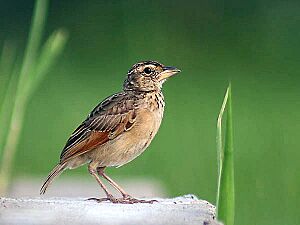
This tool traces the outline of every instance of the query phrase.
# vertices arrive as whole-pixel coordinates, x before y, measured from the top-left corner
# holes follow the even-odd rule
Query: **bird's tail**
[[[40,190],[40,193],[41,195],[45,193],[46,191],[46,190],[51,183],[55,177],[59,176],[66,168],[66,163],[60,164],[60,163],[56,165],[49,174],[47,178],[42,186]]]

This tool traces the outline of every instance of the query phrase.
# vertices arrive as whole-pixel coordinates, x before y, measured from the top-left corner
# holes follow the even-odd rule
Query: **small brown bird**
[[[61,153],[60,157],[60,161],[53,169],[48,176],[39,193],[44,194],[50,183],[66,169],[72,169],[88,163],[88,171],[95,178],[106,194],[106,198],[97,199],[91,198],[100,202],[107,200],[116,203],[152,203],[153,200],[149,201],[136,199],[127,194],[120,186],[104,173],[105,167],[119,167],[131,161],[141,154],[149,145],[159,129],[163,116],[164,108],[165,104],[162,92],[162,85],[166,79],[181,71],[174,67],[168,67],[156,61],[144,61],[135,64],[128,72],[122,91],[107,98],[95,107],[85,120],[81,124],[72,134]],[[115,198],[104,185],[99,176],[105,179],[117,190],[121,193],[122,198]]]

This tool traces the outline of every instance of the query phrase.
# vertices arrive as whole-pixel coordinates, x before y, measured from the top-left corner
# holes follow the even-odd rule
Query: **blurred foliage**
[[[57,30],[49,37],[40,51],[40,42],[43,35],[44,23],[46,19],[48,0],[36,0],[26,47],[20,68],[14,65],[15,60],[13,56],[15,53],[15,47],[10,46],[7,41],[4,43],[2,53],[0,68],[0,75],[10,77],[6,88],[3,85],[3,89],[6,89],[3,100],[0,104],[0,120],[2,127],[0,134],[1,163],[0,170],[0,195],[3,196],[7,194],[7,190],[10,182],[11,174],[11,169],[13,166],[15,155],[23,125],[24,116],[26,112],[27,104],[34,92],[38,87],[41,82],[62,51],[66,43],[67,35],[65,31],[61,30]]]
[[[236,224],[296,224],[299,219],[298,208],[300,196],[299,187],[300,183],[299,174],[300,166],[297,134],[300,128],[299,116],[300,104],[299,48],[300,28],[300,2],[291,0],[283,1],[258,0],[242,1],[122,1],[65,1],[53,0],[50,5],[46,32],[50,33],[55,28],[59,26],[66,27],[70,33],[70,39],[62,59],[38,89],[29,106],[14,168],[15,175],[33,174],[39,176],[45,176],[57,161],[61,150],[70,134],[96,104],[107,96],[120,90],[127,71],[132,64],[139,60],[152,59],[180,68],[182,72],[164,85],[166,104],[165,117],[159,132],[149,148],[144,154],[129,164],[118,169],[108,170],[110,174],[122,176],[149,176],[157,178],[166,184],[170,195],[178,195],[188,193],[195,193],[201,198],[214,202],[217,188],[217,167],[215,145],[215,125],[220,103],[229,79],[234,87],[234,121],[235,140]],[[1,2],[0,41],[13,40],[19,48],[24,46],[33,5],[33,1],[15,0]],[[85,167],[78,170],[65,172],[67,177],[79,173],[88,177]],[[0,77],[0,94],[7,77]]]

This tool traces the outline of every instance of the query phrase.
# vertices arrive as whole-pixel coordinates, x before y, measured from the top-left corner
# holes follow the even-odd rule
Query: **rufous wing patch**
[[[61,159],[61,162],[64,162],[70,159],[83,154],[101,145],[109,140],[108,136],[109,132],[104,132],[92,131],[88,137],[83,141],[74,146],[69,149],[68,150]]]

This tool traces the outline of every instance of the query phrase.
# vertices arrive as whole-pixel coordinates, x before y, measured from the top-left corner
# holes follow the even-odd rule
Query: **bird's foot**
[[[146,200],[133,198],[132,196],[128,195],[124,195],[123,198],[119,199],[121,200],[126,204],[142,203],[154,204],[152,203],[157,202],[159,201],[155,200]]]
[[[99,203],[106,201],[109,201],[113,203],[119,203],[119,199],[116,198],[111,195],[107,195],[107,197],[105,198],[89,198],[86,200],[90,200],[95,201]]]
[[[116,198],[111,195],[109,195],[105,198],[90,198],[86,200],[91,200],[95,201],[99,203],[106,201],[108,201],[112,203],[128,204],[143,203],[153,204],[155,202],[159,202],[156,200],[149,200],[137,199],[132,197],[128,195],[126,195],[122,198]]]

